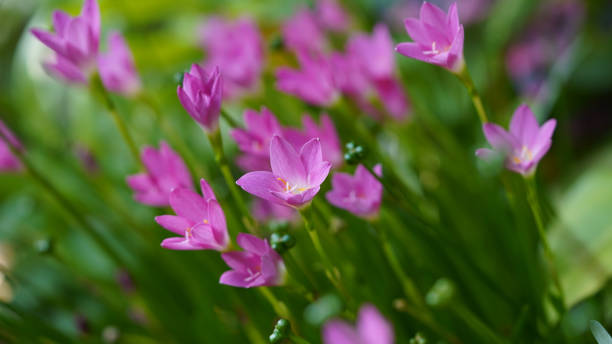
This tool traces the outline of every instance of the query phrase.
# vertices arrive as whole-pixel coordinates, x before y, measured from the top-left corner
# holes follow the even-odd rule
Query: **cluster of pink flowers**
[[[35,28],[31,30],[32,34],[55,52],[55,61],[44,64],[45,69],[51,74],[71,83],[86,84],[93,73],[98,70],[105,87],[110,91],[130,96],[137,94],[141,88],[141,83],[135,67],[132,55],[122,36],[118,33],[112,33],[109,38],[109,51],[105,54],[99,54],[100,28],[101,24],[99,7],[96,0],[85,0],[80,16],[73,17],[63,11],[57,10],[53,13],[53,32]]]

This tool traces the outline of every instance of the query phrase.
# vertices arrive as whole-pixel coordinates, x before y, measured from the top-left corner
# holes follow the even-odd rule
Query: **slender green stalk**
[[[477,317],[468,309],[462,305],[454,304],[456,305],[451,305],[451,309],[476,333],[477,333],[488,343],[502,344],[506,344],[509,342],[501,338]]]
[[[476,110],[480,120],[483,124],[488,122],[487,116],[479,94],[469,73],[467,66],[465,64],[460,72],[455,74],[464,85],[466,88],[470,96],[474,106]]]
[[[239,128],[240,126],[227,111],[225,108],[221,108],[221,116],[227,123],[230,127],[235,128]]]
[[[21,150],[15,148],[0,130],[0,137],[6,144],[15,156],[17,157],[28,173],[35,181],[47,191],[47,194],[57,201],[57,202],[66,212],[72,216],[75,221],[79,224],[117,266],[124,266],[123,261],[111,246],[106,241],[96,228],[90,225],[89,223],[81,213],[50,181],[45,178],[43,174],[39,172],[25,156]]]
[[[232,176],[230,168],[224,153],[221,134],[219,130],[212,133],[207,133],[211,146],[214,152],[215,159],[224,178],[226,184],[242,217],[242,222],[248,231],[255,234],[257,233],[257,224],[251,215],[242,198],[233,176]]]
[[[296,323],[285,303],[277,299],[275,295],[271,291],[268,287],[263,286],[256,289],[263,295],[273,308],[278,317],[288,319],[292,326],[295,326]],[[295,327],[294,330],[295,332]]]
[[[552,279],[562,304],[558,309],[562,315],[565,311],[564,295],[556,265],[556,261],[553,253],[550,247],[547,237],[543,221],[542,211],[540,206],[535,179],[533,175],[524,178],[527,190],[527,197],[536,225],[538,232],[551,273]]]

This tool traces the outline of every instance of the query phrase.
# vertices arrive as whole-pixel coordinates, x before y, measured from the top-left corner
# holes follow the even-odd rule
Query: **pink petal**
[[[483,126],[483,131],[487,140],[493,148],[500,151],[505,152],[511,151],[515,147],[521,147],[518,143],[515,138],[498,125],[490,123],[484,123]]]
[[[526,104],[522,104],[515,111],[510,124],[510,133],[515,137],[519,139],[521,144],[530,148],[538,136],[539,127],[538,123],[532,111]]]
[[[450,32],[454,32],[458,30],[459,28],[460,23],[459,22],[459,18],[457,8],[457,2],[453,2],[449,8],[447,16],[448,30],[450,30]]]
[[[182,237],[174,237],[163,240],[161,244],[161,247],[168,249],[175,250],[201,250],[202,248],[194,245],[187,240],[186,238]]]
[[[208,205],[198,194],[191,190],[186,188],[177,188],[170,193],[170,205],[177,215],[181,216],[194,223],[199,223],[208,217]]]
[[[556,127],[556,123],[557,123],[555,119],[550,119],[544,123],[538,132],[537,137],[531,149],[534,151],[539,151],[546,144],[551,141],[554,131]]]
[[[428,2],[424,2],[420,10],[420,17],[419,19],[423,22],[442,29],[446,28],[446,13],[441,9],[435,5]]]
[[[306,170],[308,174],[311,170],[320,168],[321,163],[322,164],[323,160],[321,148],[320,138],[317,137],[310,140],[302,146],[299,153],[302,164]]]
[[[54,30],[57,36],[62,37],[65,35],[65,31],[71,19],[72,19],[71,16],[64,12],[59,10],[55,10],[52,15],[53,19],[53,24]]]
[[[426,62],[430,62],[430,58],[422,53],[422,49],[417,43],[413,43],[409,42],[410,43],[401,43],[396,46],[395,49],[399,54],[412,58]]]
[[[44,44],[53,50],[60,54],[63,54],[65,50],[64,48],[64,44],[63,40],[56,35],[52,33],[39,29],[34,28],[30,30],[34,36]]]
[[[234,251],[221,254],[221,257],[228,266],[234,270],[241,272],[247,272],[248,268],[253,268],[259,264],[259,257],[250,252],[240,251]]]
[[[214,192],[206,180],[202,178],[201,180],[200,178],[200,185],[202,193],[204,200],[208,201],[211,200],[216,200],[216,198]]]
[[[179,235],[184,236],[187,228],[191,227],[191,223],[183,217],[171,215],[164,215],[155,217],[155,221],[161,226],[168,230],[173,232]]]
[[[209,211],[208,220],[212,227],[215,240],[218,243],[222,246],[226,246],[229,241],[229,235],[227,229],[226,219],[223,211],[221,207],[217,201],[213,199],[208,201],[208,205]]]
[[[238,180],[237,179],[236,184],[249,193],[261,198],[276,202],[279,201],[269,193],[272,191],[282,191],[283,189],[276,177],[271,172],[265,171],[257,171],[253,172],[250,172],[244,175]]]
[[[350,325],[343,321],[339,320],[331,320],[326,323],[323,328],[322,335],[324,344],[356,344],[363,343],[358,333]]]
[[[271,168],[274,175],[284,179],[287,182],[291,184],[303,185],[307,180],[307,175],[300,157],[291,144],[279,136],[275,135],[271,140],[270,149],[270,158]]]
[[[389,323],[378,311],[374,306],[368,304],[361,307],[357,321],[357,330],[362,341],[369,344],[393,344],[394,338],[393,330]]]
[[[231,270],[223,273],[220,278],[219,283],[232,286],[239,287],[247,288],[249,284],[246,280],[249,276],[248,274],[235,271]]]
[[[267,254],[270,249],[270,247],[265,240],[259,238],[253,235],[248,234],[244,233],[239,233],[236,239],[237,244],[245,250],[249,252],[254,253],[260,256]]]

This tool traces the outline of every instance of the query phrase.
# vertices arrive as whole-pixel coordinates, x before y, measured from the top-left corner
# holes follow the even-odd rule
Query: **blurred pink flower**
[[[335,173],[332,178],[332,190],[327,193],[326,197],[329,202],[335,206],[346,210],[358,216],[366,218],[373,218],[377,216],[381,205],[383,187],[376,177],[371,174],[364,166],[360,164],[356,168],[354,176],[346,173]],[[382,176],[382,169],[381,165],[376,165],[373,170],[378,176]]]
[[[202,196],[187,188],[181,187],[174,189],[170,195],[170,205],[177,215],[163,215],[155,218],[156,222],[166,229],[181,236],[166,239],[161,243],[162,247],[174,250],[204,250],[208,249],[220,251],[226,250],[230,241],[223,210],[217,201],[211,188],[205,180],[201,179]]]
[[[177,87],[177,91],[178,97],[183,107],[196,122],[208,133],[217,131],[221,107],[223,88],[223,79],[220,73],[219,68],[215,68],[212,74],[208,74],[200,65],[193,64],[189,73],[184,74],[183,84]]]
[[[10,149],[8,145],[11,145],[14,149],[22,150],[23,148],[20,142],[10,129],[6,126],[2,120],[0,120],[0,133],[2,134],[0,137],[0,171],[20,171],[23,167],[21,163],[17,157],[13,153]],[[2,137],[6,138],[6,143],[5,141]]]
[[[56,53],[55,62],[44,64],[45,69],[51,74],[62,78],[69,82],[80,83],[86,83],[89,76],[95,70],[96,58],[98,53],[100,30],[100,14],[97,0],[85,0],[80,16],[72,17],[62,11],[56,10],[53,14],[53,21],[54,33],[35,28],[31,30],[32,34]]]
[[[308,9],[300,9],[290,18],[285,21],[282,27],[282,35],[285,46],[291,51],[298,52],[314,53],[319,54],[323,52],[327,44],[324,33],[317,20],[317,15]]]
[[[335,85],[332,65],[329,59],[319,54],[312,54],[302,51],[298,51],[297,56],[300,63],[301,70],[291,69],[287,67],[279,67],[276,72],[277,81],[276,85],[278,90],[291,94],[310,104],[322,106],[328,106],[334,103],[339,95]]]
[[[279,136],[275,135],[272,139],[270,146],[270,159],[271,171],[260,171],[250,172],[242,176],[236,183],[246,191],[260,198],[283,205],[298,208],[307,205],[318,192],[322,183],[326,178],[331,167],[331,163],[323,160],[320,139],[313,139],[304,144],[298,153],[289,142]]]
[[[143,149],[141,155],[141,159],[147,171],[147,172],[134,175],[127,177],[127,184],[135,192],[134,197],[137,201],[146,205],[163,207],[169,205],[169,197],[172,190],[176,188],[182,188],[193,189],[192,182],[192,178],[185,164],[179,155],[170,148],[165,142],[161,142],[159,150],[148,146]]]
[[[530,175],[535,171],[538,163],[548,151],[552,143],[551,139],[556,125],[556,120],[552,119],[548,120],[540,127],[534,115],[528,106],[523,103],[515,112],[510,124],[510,131],[508,132],[496,124],[486,123],[482,127],[487,140],[494,150],[484,148],[476,150],[476,155],[481,158],[487,159],[497,154],[502,154],[505,158],[505,164],[507,169],[521,174],[525,176]]]
[[[292,208],[285,206],[272,202],[259,198],[258,198],[253,201],[252,206],[252,210],[254,218],[258,221],[263,222],[271,221],[272,220],[291,221],[295,219],[297,214],[295,210]]]
[[[247,171],[260,170],[265,170],[269,168],[269,155],[270,151],[269,147],[272,137],[281,133],[281,126],[273,113],[263,106],[259,114],[255,110],[247,109],[244,113],[244,118],[245,128],[234,128],[229,133],[237,144],[243,155],[239,157],[237,162],[240,167]]]
[[[412,107],[406,95],[406,91],[399,81],[395,78],[389,78],[385,79],[379,79],[374,81],[374,86],[383,105],[387,113],[397,121],[401,121],[412,115]]]
[[[349,24],[349,16],[339,3],[335,0],[318,0],[316,4],[315,15],[318,22],[321,27],[327,30],[338,32],[346,30]]]
[[[279,254],[271,248],[267,241],[249,234],[239,233],[236,240],[238,245],[246,251],[234,251],[221,254],[222,258],[232,270],[224,272],[220,278],[219,283],[232,286],[247,288],[262,286],[274,286],[283,285],[286,273],[286,269],[283,261]]]
[[[101,79],[104,85],[109,91],[129,96],[133,96],[139,93],[141,89],[141,82],[135,67],[133,55],[121,34],[117,32],[110,33],[109,42],[108,53],[101,53],[98,59],[98,67]]]
[[[224,78],[224,97],[228,99],[235,98],[246,92],[250,92],[256,89],[259,83],[262,70],[264,66],[264,51],[263,40],[255,22],[248,18],[242,18],[233,22],[218,17],[214,17],[207,20],[200,30],[201,43],[208,55],[204,64],[206,70],[212,70],[218,66]]]
[[[395,57],[393,51],[393,42],[387,26],[383,24],[377,24],[374,28],[372,34],[359,33],[353,36],[349,40],[347,50],[350,54],[357,56],[363,70],[368,77],[372,79],[385,79],[395,76]]]
[[[324,160],[331,162],[332,166],[336,168],[341,166],[344,160],[341,144],[340,140],[333,122],[329,116],[325,113],[320,116],[320,126],[313,120],[311,116],[307,115],[302,116],[302,121],[304,129],[301,136],[294,132],[285,132],[285,136],[293,145],[296,149],[300,147],[308,141],[315,138],[319,138]],[[294,138],[289,138],[289,134],[293,134]]]
[[[394,335],[393,330],[390,324],[379,312],[373,305],[367,304],[361,307],[358,314],[356,327],[354,327],[344,321],[335,319],[328,321],[323,327],[323,344],[394,344]]]
[[[438,7],[425,1],[421,7],[419,19],[410,18],[406,19],[405,24],[406,30],[414,42],[406,43],[401,43],[396,46],[396,51],[405,56],[443,67],[455,73],[460,72],[464,65],[463,53],[464,33],[463,26],[460,24],[457,12],[457,6],[454,2],[450,7],[447,14]]]

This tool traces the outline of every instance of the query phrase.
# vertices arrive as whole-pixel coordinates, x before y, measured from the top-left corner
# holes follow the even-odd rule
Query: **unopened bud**
[[[357,164],[365,158],[366,154],[366,150],[364,147],[353,142],[350,142],[345,145],[346,151],[344,155],[344,159],[348,164],[353,165]]]

